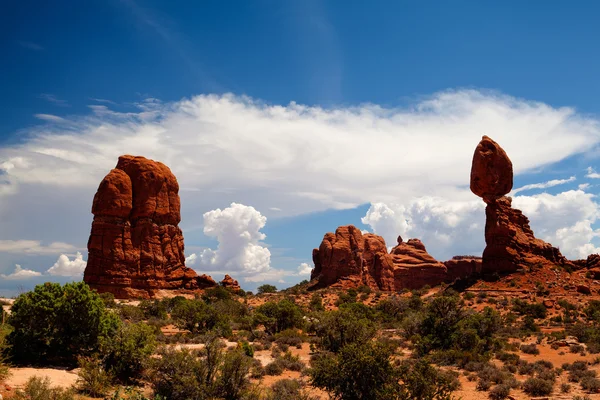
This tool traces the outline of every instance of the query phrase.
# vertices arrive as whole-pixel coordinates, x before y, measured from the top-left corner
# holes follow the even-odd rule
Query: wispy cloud
[[[99,98],[94,98],[90,97],[89,100],[91,100],[95,102],[109,104],[113,105],[117,105],[117,103],[111,100]]]
[[[64,122],[67,121],[63,118],[55,115],[49,114],[34,114],[34,117],[41,120],[51,122]]]
[[[61,107],[70,107],[69,103],[66,100],[60,99],[56,96],[52,94],[45,93],[41,93],[38,97],[39,98],[47,101]]]
[[[17,41],[17,45],[18,44],[22,47],[32,50],[37,51],[43,51],[44,49],[45,48],[36,43],[28,41]]]
[[[513,195],[518,193],[524,191],[535,189],[543,189],[552,187],[572,182],[576,180],[576,176],[572,176],[567,179],[556,179],[541,183],[529,184],[513,190],[512,193]]]
[[[34,240],[0,240],[0,252],[36,255],[51,255],[63,253],[71,253],[77,250],[76,247],[67,243],[58,242],[54,242],[48,245],[43,245],[40,241]]]
[[[13,273],[7,275],[3,274],[0,274],[0,277],[7,280],[18,280],[31,278],[43,275],[39,272],[22,268],[20,264],[16,264],[15,269]]]
[[[588,167],[586,176],[587,178],[596,179],[600,179],[600,173],[597,173],[592,167]]]

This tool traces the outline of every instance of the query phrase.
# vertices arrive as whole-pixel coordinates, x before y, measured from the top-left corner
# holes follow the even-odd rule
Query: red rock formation
[[[483,136],[474,153],[472,164],[470,187],[472,192],[478,196],[483,198],[487,204],[507,194],[512,190],[513,182],[513,172],[512,163],[503,149],[495,142],[487,136]]]
[[[111,292],[118,298],[147,298],[156,296],[160,290],[183,291],[192,291],[216,285],[215,281],[207,275],[198,276],[192,269],[185,267],[183,234],[178,226],[180,219],[180,203],[177,180],[168,167],[161,163],[144,158],[126,155],[120,157],[116,166],[101,182],[93,201],[92,211],[94,218],[88,245],[88,261],[83,280],[99,292]]]
[[[241,289],[237,280],[234,280],[230,275],[226,274],[224,278],[220,283],[220,285],[236,293],[240,291]]]
[[[528,218],[520,211],[511,207],[512,198],[504,196],[512,189],[512,163],[502,148],[488,137],[484,136],[474,152],[471,176],[471,190],[487,203],[485,233],[486,247],[483,253],[482,273],[505,273],[514,272],[525,267],[549,265],[568,265],[573,266],[555,247],[535,237],[530,227]]]
[[[438,261],[428,254],[422,242],[417,239],[411,239],[407,242],[403,242],[401,237],[398,238],[398,244],[388,253],[384,239],[377,235],[369,233],[363,235],[358,228],[351,225],[339,227],[335,233],[327,233],[318,249],[313,249],[313,260],[315,267],[311,275],[312,288],[331,286],[345,288],[357,287],[361,285],[366,285],[376,290],[392,291],[396,290],[421,288],[426,285],[434,286],[449,280],[446,266]]]
[[[438,261],[428,254],[424,245],[419,239],[410,239],[405,243],[399,235],[398,243],[390,252],[393,258],[394,266],[395,289],[397,290],[405,288],[410,289],[417,289],[426,285],[433,286],[437,285],[447,280],[447,269],[445,265]]]
[[[447,282],[452,282],[457,279],[461,279],[477,275],[481,273],[482,265],[482,258],[474,256],[456,256],[449,260],[444,262],[448,272],[448,277]]]

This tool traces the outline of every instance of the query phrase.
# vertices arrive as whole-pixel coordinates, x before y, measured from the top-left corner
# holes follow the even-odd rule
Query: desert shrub
[[[208,373],[206,365],[203,359],[197,357],[195,353],[185,349],[179,351],[167,348],[159,350],[159,358],[153,359],[153,365],[150,381],[154,391],[158,395],[171,400],[204,400],[209,398],[210,394],[214,389],[213,382],[208,379]]]
[[[116,306],[114,294],[113,294],[109,292],[103,292],[105,293],[100,293],[99,295],[103,302],[106,308],[115,308]]]
[[[310,311],[317,312],[326,310],[324,309],[322,298],[320,294],[315,292],[316,293],[313,293],[310,300],[309,307]]]
[[[300,382],[294,379],[281,379],[273,384],[271,388],[266,397],[266,400],[312,400],[313,398],[309,395],[303,391],[302,386]]]
[[[282,374],[284,370],[284,366],[283,365],[279,360],[276,360],[266,365],[264,370],[266,375],[277,376]]]
[[[275,335],[275,339],[276,343],[281,344],[285,344],[289,346],[294,346],[296,347],[301,346],[305,338],[298,330],[292,329],[287,329],[280,332]]]
[[[110,388],[113,377],[109,372],[107,372],[102,362],[99,358],[89,357],[80,357],[78,361],[79,366],[78,379],[77,384],[80,391],[92,397],[101,397],[105,396]]]
[[[580,353],[585,351],[585,347],[583,345],[577,344],[573,344],[569,346],[569,351],[572,353]]]
[[[139,322],[145,319],[144,312],[141,308],[132,305],[126,304],[122,304],[118,306],[118,313],[121,319],[125,321],[135,322]]]
[[[18,400],[74,400],[75,398],[74,394],[71,390],[67,390],[60,388],[52,388],[50,380],[48,377],[42,378],[36,376],[32,376],[26,383],[22,389],[17,390],[13,399]]]
[[[198,300],[189,300],[185,299],[176,303],[172,309],[171,316],[176,326],[189,331],[194,334],[201,333],[205,333],[209,331],[213,331],[219,335],[225,337],[231,336],[231,328],[229,315],[218,310],[212,305],[207,305],[204,301]]]
[[[594,377],[588,376],[587,377],[583,377],[580,382],[581,387],[582,389],[593,393],[597,393],[600,392],[600,379]]]
[[[216,390],[218,395],[226,400],[233,400],[240,399],[242,394],[249,386],[248,374],[252,365],[252,360],[243,353],[240,348],[226,353],[219,367],[219,373],[216,382]]]
[[[0,384],[10,376],[10,372],[5,354],[9,352],[9,347],[7,341],[7,337],[10,331],[10,327],[8,325],[4,325],[0,324]]]
[[[477,381],[476,390],[479,391],[489,391],[493,384],[491,381],[484,379],[479,379],[478,383]]]
[[[20,295],[14,302],[8,322],[13,328],[7,339],[11,349],[12,361],[19,363],[31,363],[76,365],[78,355],[86,356],[97,350],[101,337],[110,337],[118,326],[118,318],[106,310],[102,299],[83,282],[62,284],[48,283],[36,286],[34,290]]]
[[[529,316],[536,319],[544,319],[547,315],[547,310],[545,306],[541,303],[530,303],[526,301],[519,299],[514,299],[513,304],[512,311],[520,315]]]
[[[322,349],[333,352],[337,352],[343,347],[349,344],[359,344],[368,342],[375,336],[377,327],[372,320],[358,316],[351,309],[341,309],[322,314],[318,317],[318,321],[313,328],[318,339],[317,345]]]
[[[561,393],[569,393],[571,390],[572,389],[570,384],[566,383],[562,383],[560,387]]]
[[[275,334],[288,329],[298,328],[302,327],[303,322],[302,317],[302,310],[294,303],[286,298],[278,302],[267,302],[256,308],[254,315],[254,325],[263,325],[269,334]]]
[[[257,293],[260,294],[269,293],[273,293],[277,292],[277,290],[276,286],[268,284],[263,284],[257,288]]]
[[[205,290],[202,297],[206,302],[212,302],[222,300],[231,300],[233,296],[231,292],[227,288],[220,286],[216,286],[216,287]]]
[[[490,391],[489,394],[489,398],[495,400],[502,400],[507,398],[510,394],[511,387],[509,385],[505,384],[495,385]]]
[[[153,329],[149,326],[143,323],[124,323],[115,333],[113,336],[102,341],[101,345],[101,349],[104,359],[104,364],[107,370],[122,382],[128,382],[137,380],[148,365],[149,359],[156,347],[155,335]]]
[[[538,378],[528,378],[523,384],[522,388],[524,392],[532,396],[547,396],[551,394],[553,390],[554,382],[549,380],[546,380]]]
[[[142,300],[138,306],[142,311],[145,319],[149,319],[153,318],[160,319],[167,319],[168,317],[165,304],[162,301],[156,300],[151,301],[147,300]]]
[[[340,294],[336,302],[336,306],[340,306],[343,304],[351,303],[355,303],[357,301],[357,297],[358,293],[355,289],[349,289],[345,292]]]
[[[537,355],[540,353],[538,348],[537,348],[536,344],[523,344],[520,346],[520,350],[524,353],[528,354]]]
[[[294,356],[288,351],[279,358],[278,361],[283,367],[285,369],[293,371],[302,371],[305,367],[303,362],[301,361],[299,356]]]

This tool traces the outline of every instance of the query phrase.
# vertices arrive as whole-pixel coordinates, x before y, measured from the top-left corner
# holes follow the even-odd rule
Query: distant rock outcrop
[[[557,248],[535,237],[530,227],[528,218],[520,211],[511,207],[512,198],[504,196],[512,190],[512,164],[505,152],[499,145],[487,136],[484,136],[474,152],[471,175],[471,191],[486,201],[486,216],[485,235],[486,247],[483,253],[482,268],[482,273],[505,273],[514,272],[525,267],[551,265],[574,266],[560,252]]]
[[[239,285],[238,281],[232,278],[230,275],[226,274],[223,279],[220,283],[220,285],[230,290],[235,293],[239,292],[241,291],[241,287]]]
[[[433,286],[456,279],[465,277],[457,274],[452,280],[448,274],[448,268],[428,254],[425,247],[419,239],[411,239],[405,242],[399,236],[397,245],[388,253],[385,241],[382,237],[371,233],[363,233],[353,225],[338,227],[335,233],[327,233],[324,237],[319,248],[313,250],[313,261],[315,265],[311,275],[312,288],[331,286],[345,288],[350,288],[365,285],[375,290],[391,291],[405,289],[416,289],[428,285]]]
[[[119,158],[116,168],[110,171],[100,184],[93,201],[92,211],[94,218],[88,245],[88,261],[83,280],[99,292],[111,292],[118,298],[149,298],[158,295],[159,291],[192,291],[217,285],[215,281],[208,275],[198,276],[193,270],[185,266],[183,233],[178,226],[180,219],[180,203],[178,182],[168,167],[161,163],[141,157],[126,155]]]

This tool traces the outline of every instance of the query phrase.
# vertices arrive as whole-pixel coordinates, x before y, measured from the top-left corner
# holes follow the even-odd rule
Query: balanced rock
[[[527,217],[519,210],[511,208],[512,198],[504,196],[512,189],[513,179],[512,163],[504,151],[498,144],[488,137],[484,136],[474,152],[471,174],[471,191],[487,202],[486,211],[485,240],[487,245],[483,252],[482,273],[510,273],[530,266],[558,265],[575,267],[560,252],[557,248],[535,237]]]
[[[487,136],[483,136],[474,153],[472,164],[470,186],[472,192],[478,196],[483,198],[487,204],[507,194],[512,190],[513,182],[513,172],[512,163],[506,153],[497,143]]]
[[[94,218],[88,245],[88,260],[83,280],[99,292],[111,292],[118,298],[148,298],[157,296],[160,291],[192,291],[216,285],[215,281],[207,275],[198,276],[193,270],[185,266],[183,233],[178,226],[180,219],[180,203],[178,182],[168,167],[161,163],[141,157],[127,155],[119,157],[116,168],[110,171],[100,184],[93,201],[92,211]]]

